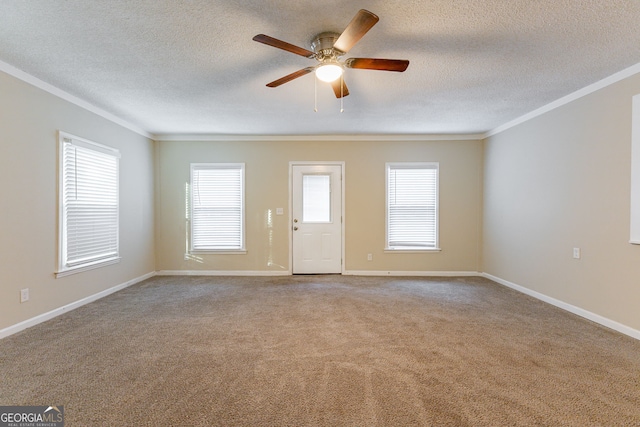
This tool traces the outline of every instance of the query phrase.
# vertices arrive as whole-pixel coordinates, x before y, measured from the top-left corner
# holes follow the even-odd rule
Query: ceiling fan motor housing
[[[333,47],[335,42],[340,36],[340,34],[333,32],[323,32],[314,37],[311,43],[312,50],[316,55],[316,59],[321,62],[330,61],[330,62],[337,61],[338,57],[344,54],[343,52],[339,51]]]

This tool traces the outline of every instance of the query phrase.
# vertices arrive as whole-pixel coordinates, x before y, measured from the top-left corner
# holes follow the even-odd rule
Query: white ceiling
[[[186,134],[295,135],[333,134],[474,134],[486,132],[628,67],[640,63],[640,0],[407,0],[399,1],[277,0],[0,0],[0,60],[155,135]],[[316,62],[251,40],[260,32],[308,49],[313,36],[323,31],[342,31],[360,8],[372,11],[381,19],[345,57],[369,57],[411,60],[405,73],[347,69],[344,76],[351,94],[344,99],[344,113],[328,84],[318,83],[318,112],[314,112],[314,77],[309,74],[277,88],[267,88],[265,84]]]

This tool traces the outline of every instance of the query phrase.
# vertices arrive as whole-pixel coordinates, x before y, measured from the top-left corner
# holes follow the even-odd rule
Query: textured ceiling
[[[640,0],[405,0],[401,1],[217,0],[0,0],[0,60],[153,134],[240,134],[244,135],[367,134],[456,134],[485,132],[640,62]],[[360,8],[372,11],[381,19],[349,53],[346,57],[373,57],[411,60],[406,73],[347,69],[344,75],[351,94],[344,99],[344,113],[327,83],[318,83],[317,102],[319,112],[314,112],[314,75],[305,76],[277,88],[267,88],[264,84],[316,62],[251,40],[259,32],[307,48],[314,35],[323,31],[342,31]]]

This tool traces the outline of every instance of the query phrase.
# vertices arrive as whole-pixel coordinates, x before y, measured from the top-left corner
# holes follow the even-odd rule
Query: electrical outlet
[[[580,248],[573,248],[573,258],[576,259],[580,259],[581,257],[581,252]]]
[[[372,261],[373,257],[372,254],[368,254],[367,257],[367,261]]]
[[[20,302],[23,303],[28,301],[29,299],[29,289],[27,288],[20,290]]]

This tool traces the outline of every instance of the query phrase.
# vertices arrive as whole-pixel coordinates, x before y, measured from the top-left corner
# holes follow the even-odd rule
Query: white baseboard
[[[390,271],[368,270],[346,270],[342,273],[345,275],[372,276],[404,276],[427,277],[455,277],[463,276],[467,277],[478,276],[481,274],[474,271]]]
[[[162,270],[156,272],[156,275],[161,276],[288,276],[292,273],[288,271],[274,271],[270,270],[264,271],[243,271],[221,270]]]
[[[0,339],[4,338],[41,323],[56,317],[64,313],[105,297],[111,294],[133,285],[156,275],[156,272],[151,272],[108,289],[102,291],[74,302],[21,322],[0,330]]]
[[[594,322],[636,339],[640,341],[640,331],[607,318],[548,296],[500,278],[487,273],[481,273],[480,275],[495,282],[550,304]]]

